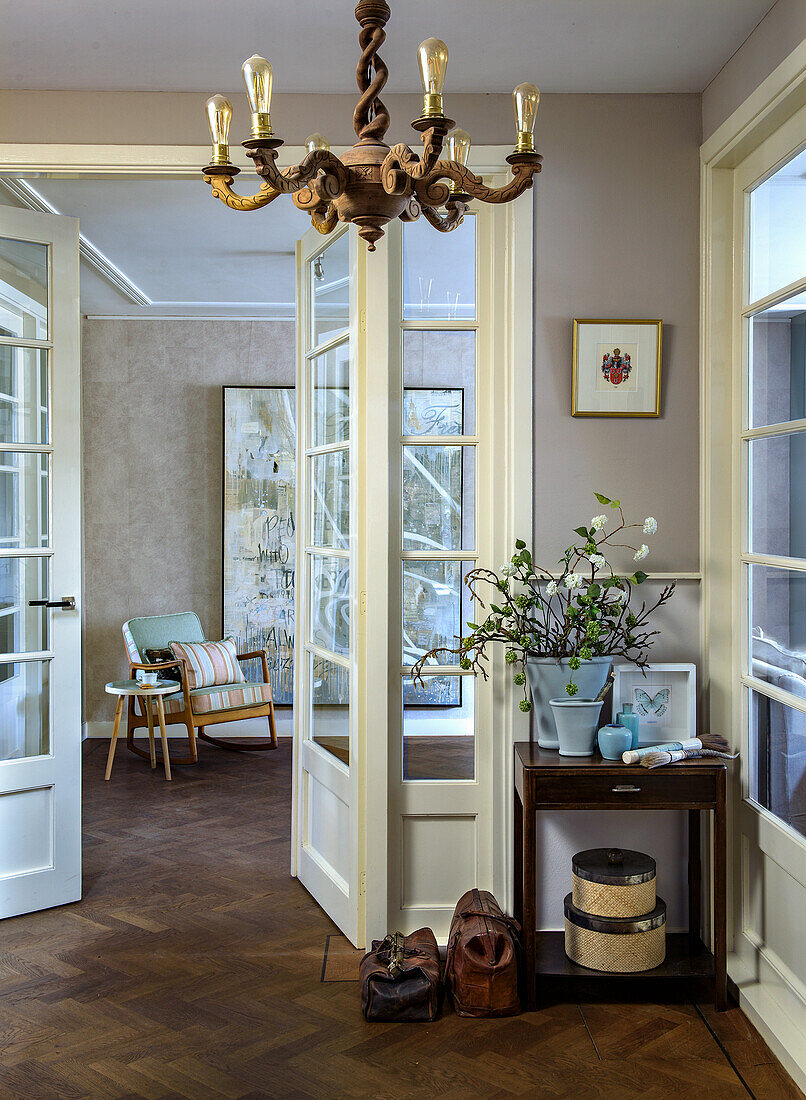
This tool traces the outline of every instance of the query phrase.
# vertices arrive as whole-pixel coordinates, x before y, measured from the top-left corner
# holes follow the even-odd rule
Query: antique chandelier
[[[239,196],[230,186],[240,170],[231,163],[228,143],[233,106],[222,94],[214,95],[207,103],[207,116],[213,144],[212,162],[202,171],[215,196],[234,210],[253,210],[267,205],[280,195],[291,193],[296,207],[309,212],[313,226],[324,235],[331,232],[339,221],[354,223],[372,251],[390,219],[414,220],[422,214],[439,232],[448,232],[460,224],[471,199],[497,204],[511,201],[532,186],[533,177],[541,168],[541,158],[534,149],[534,129],[539,100],[539,90],[532,84],[520,84],[513,92],[517,133],[516,149],[506,158],[514,177],[503,188],[491,188],[467,168],[470,136],[444,115],[442,97],[448,58],[447,46],[437,38],[429,38],[418,47],[418,60],[424,92],[423,114],[410,125],[422,135],[423,153],[419,157],[404,142],[390,147],[383,141],[391,119],[380,95],[388,79],[388,69],[377,52],[387,37],[383,29],[391,14],[386,0],[360,0],[355,8],[361,51],[356,75],[360,96],[352,118],[358,141],[340,158],[331,152],[328,141],[318,132],[306,139],[307,154],[298,166],[279,170],[276,163],[282,140],[273,135],[270,118],[272,67],[263,57],[253,56],[242,67],[252,118],[250,137],[242,143],[262,180],[259,192],[251,196]],[[439,159],[445,142],[449,159]]]

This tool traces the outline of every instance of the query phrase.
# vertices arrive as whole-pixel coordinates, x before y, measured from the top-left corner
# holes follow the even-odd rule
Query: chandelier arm
[[[332,202],[328,204],[312,209],[310,215],[313,228],[321,234],[326,235],[330,233],[335,228],[338,223],[338,214]]]
[[[329,150],[317,149],[310,151],[299,165],[281,170],[276,167],[277,149],[259,148],[246,149],[247,155],[254,159],[256,172],[275,190],[282,193],[292,194],[301,190],[314,180],[314,187],[324,200],[336,199],[345,190],[348,180],[348,171],[344,164]]]
[[[427,205],[422,206],[422,214],[434,228],[443,233],[449,232],[456,228],[462,221],[469,208],[466,203],[455,199],[449,199],[446,205],[446,212],[443,214],[435,208]]]
[[[416,221],[421,216],[423,209],[416,197],[412,195],[408,200],[406,205],[399,215],[399,219],[404,222]]]
[[[442,180],[448,179],[456,183],[462,193],[480,201],[493,204],[503,204],[515,199],[533,185],[533,177],[541,168],[540,158],[534,153],[527,162],[511,164],[512,180],[500,188],[491,188],[484,184],[483,179],[456,162],[438,161],[432,171],[422,179],[414,183],[414,190],[419,200],[425,205],[434,207],[444,205],[451,195],[450,187]]]
[[[204,174],[204,180],[211,186],[213,195],[232,209],[242,211],[248,211],[262,208],[270,203],[282,193],[275,189],[266,181],[262,181],[260,189],[257,193],[251,196],[241,196],[230,188],[234,177],[223,175],[211,175]]]
[[[411,191],[411,181],[419,180],[432,171],[437,164],[442,148],[444,135],[443,128],[434,126],[427,129],[423,134],[423,153],[421,157],[415,153],[404,143],[395,144],[387,155],[381,167],[381,179],[385,190],[388,194],[405,195]]]

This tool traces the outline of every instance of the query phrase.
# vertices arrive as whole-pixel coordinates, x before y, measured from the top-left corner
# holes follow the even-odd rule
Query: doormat
[[[321,977],[321,982],[357,982],[359,978],[359,966],[365,952],[356,948],[341,934],[331,934],[326,938]]]

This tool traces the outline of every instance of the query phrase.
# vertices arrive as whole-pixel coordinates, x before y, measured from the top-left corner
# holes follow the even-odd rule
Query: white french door
[[[81,589],[80,394],[78,268],[78,223],[73,219],[1,207],[0,212],[0,839],[0,916],[8,917],[78,900],[81,894],[81,647],[79,599]]]
[[[364,945],[366,924],[368,851],[383,834],[383,821],[372,831],[367,819],[381,813],[368,792],[367,772],[370,755],[386,742],[382,723],[373,723],[373,748],[367,749],[366,671],[367,667],[366,495],[356,458],[365,435],[365,311],[358,303],[365,284],[360,272],[367,260],[354,229],[346,227],[325,238],[312,229],[298,243],[298,440],[297,555],[294,730],[295,744],[292,870],[353,944]],[[374,874],[370,891],[381,898],[386,886]]]
[[[353,943],[360,946],[391,931],[428,925],[444,940],[457,899],[471,886],[494,890],[505,907],[510,901],[512,740],[529,736],[527,720],[518,710],[503,658],[493,663],[490,679],[481,683],[455,662],[427,667],[424,687],[411,682],[410,668],[420,655],[439,645],[454,645],[474,616],[463,579],[475,565],[496,566],[511,555],[516,535],[531,536],[531,206],[524,200],[509,207],[482,206],[451,233],[442,235],[426,222],[391,222],[371,255],[350,229],[324,239],[312,230],[298,245],[298,566],[296,635],[294,832],[292,870]]]

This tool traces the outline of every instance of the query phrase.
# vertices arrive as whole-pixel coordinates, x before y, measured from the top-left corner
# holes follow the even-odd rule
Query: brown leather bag
[[[474,889],[464,894],[457,904],[452,921],[446,959],[445,983],[457,1015],[475,1017],[498,1017],[520,1013],[518,981],[521,961],[519,936],[520,928],[514,919],[504,914],[492,893]]]
[[[439,1011],[440,977],[440,962],[438,945],[431,928],[422,928],[407,936],[398,933],[388,936],[382,941],[373,941],[372,950],[365,955],[360,964],[360,977],[363,1015],[367,1020],[384,1021],[434,1021]]]

